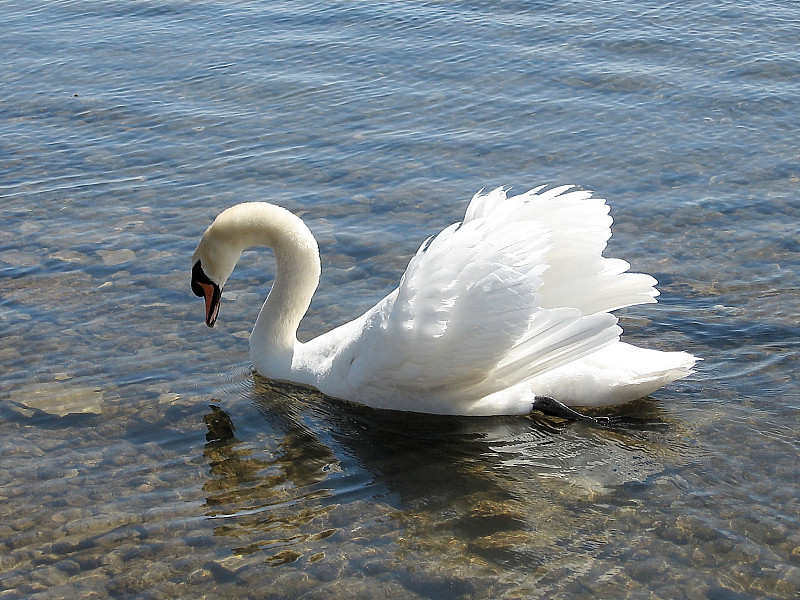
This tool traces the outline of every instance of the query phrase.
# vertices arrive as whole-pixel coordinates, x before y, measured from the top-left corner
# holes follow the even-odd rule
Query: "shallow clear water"
[[[6,64],[0,100],[0,598],[598,598],[796,598],[800,592],[800,387],[796,377],[800,335],[800,156],[796,145],[800,111],[800,16],[796,3],[697,2],[421,3],[181,2],[26,2],[4,2],[0,46]],[[202,303],[189,292],[189,259],[201,232],[220,209],[239,201],[269,199],[302,214],[321,243],[324,279],[300,333],[305,339],[357,315],[391,290],[420,241],[460,218],[470,196],[480,188],[512,184],[518,191],[547,182],[580,184],[609,199],[616,222],[608,253],[660,279],[661,304],[621,312],[627,340],[663,349],[686,349],[704,358],[695,375],[625,407],[603,412],[620,417],[612,428],[600,428],[539,417],[466,419],[398,415],[349,406],[252,376],[245,339],[271,278],[268,254],[247,253],[228,286],[217,328],[202,325]]]

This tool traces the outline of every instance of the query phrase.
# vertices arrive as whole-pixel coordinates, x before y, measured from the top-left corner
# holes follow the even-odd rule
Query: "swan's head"
[[[301,298],[308,296],[308,303],[319,280],[320,264],[317,244],[313,236],[301,219],[286,209],[264,202],[241,203],[224,210],[205,232],[192,257],[192,289],[195,294],[205,299],[206,311],[206,324],[211,328],[216,321],[223,287],[239,259],[243,250],[252,247],[269,247],[273,249],[278,268],[275,281],[282,272],[291,283],[290,288]],[[301,316],[309,306],[304,300],[292,304],[294,309],[302,308]]]
[[[241,255],[243,248],[241,237],[236,235],[236,231],[223,219],[219,219],[226,213],[222,213],[212,225],[205,232],[193,255],[191,287],[194,294],[204,298],[206,311],[205,322],[209,327],[213,327],[217,318],[223,288]]]

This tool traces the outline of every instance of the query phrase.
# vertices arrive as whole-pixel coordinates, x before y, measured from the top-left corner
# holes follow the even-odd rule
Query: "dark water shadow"
[[[537,416],[476,418],[425,415],[371,409],[328,398],[302,387],[248,376],[238,383],[238,395],[247,402],[232,402],[230,411],[215,404],[205,418],[209,441],[204,451],[211,475],[205,486],[207,517],[220,521],[214,533],[242,541],[232,548],[238,555],[266,551],[269,564],[287,564],[317,556],[321,547],[348,546],[338,516],[349,521],[391,519],[391,527],[413,533],[414,549],[424,540],[425,556],[459,549],[491,564],[527,566],[553,559],[552,545],[572,545],[604,531],[608,503],[625,503],[624,486],[642,484],[683,457],[678,424],[653,400],[643,400],[609,412],[614,426],[604,427]]]

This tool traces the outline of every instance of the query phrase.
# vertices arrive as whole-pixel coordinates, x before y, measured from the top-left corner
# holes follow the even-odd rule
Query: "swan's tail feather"
[[[546,372],[531,380],[530,385],[536,394],[557,396],[559,400],[570,405],[599,406],[619,404],[643,397],[672,382],[692,374],[697,358],[687,352],[667,352],[642,348],[618,341],[566,366]]]
[[[656,381],[662,381],[659,387],[689,375],[694,372],[694,367],[698,359],[688,352],[667,352],[638,348],[649,360],[648,364],[643,362],[636,366],[640,371],[630,379],[630,383],[635,384],[649,383]]]

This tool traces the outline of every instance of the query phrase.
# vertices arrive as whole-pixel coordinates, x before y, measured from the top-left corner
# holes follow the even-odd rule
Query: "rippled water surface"
[[[608,598],[791,599],[800,595],[800,386],[796,377],[800,344],[800,161],[797,124],[800,120],[800,10],[795,2],[413,2],[19,1],[3,2],[0,48],[5,64],[0,106],[0,598]],[[218,211],[235,202],[268,199],[301,214],[320,241],[324,278],[300,333],[304,340],[357,315],[391,290],[420,241],[461,217],[469,197],[480,188],[509,184],[520,191],[542,183],[577,183],[609,199],[616,224],[608,252],[659,278],[661,303],[620,312],[628,340],[662,349],[686,349],[704,358],[694,375],[633,404],[602,412],[619,418],[606,429],[541,417],[469,419],[416,416],[362,409],[252,375],[246,337],[271,280],[270,254],[247,252],[227,288],[217,328],[204,327],[202,303],[189,292],[190,256],[201,233]]]

